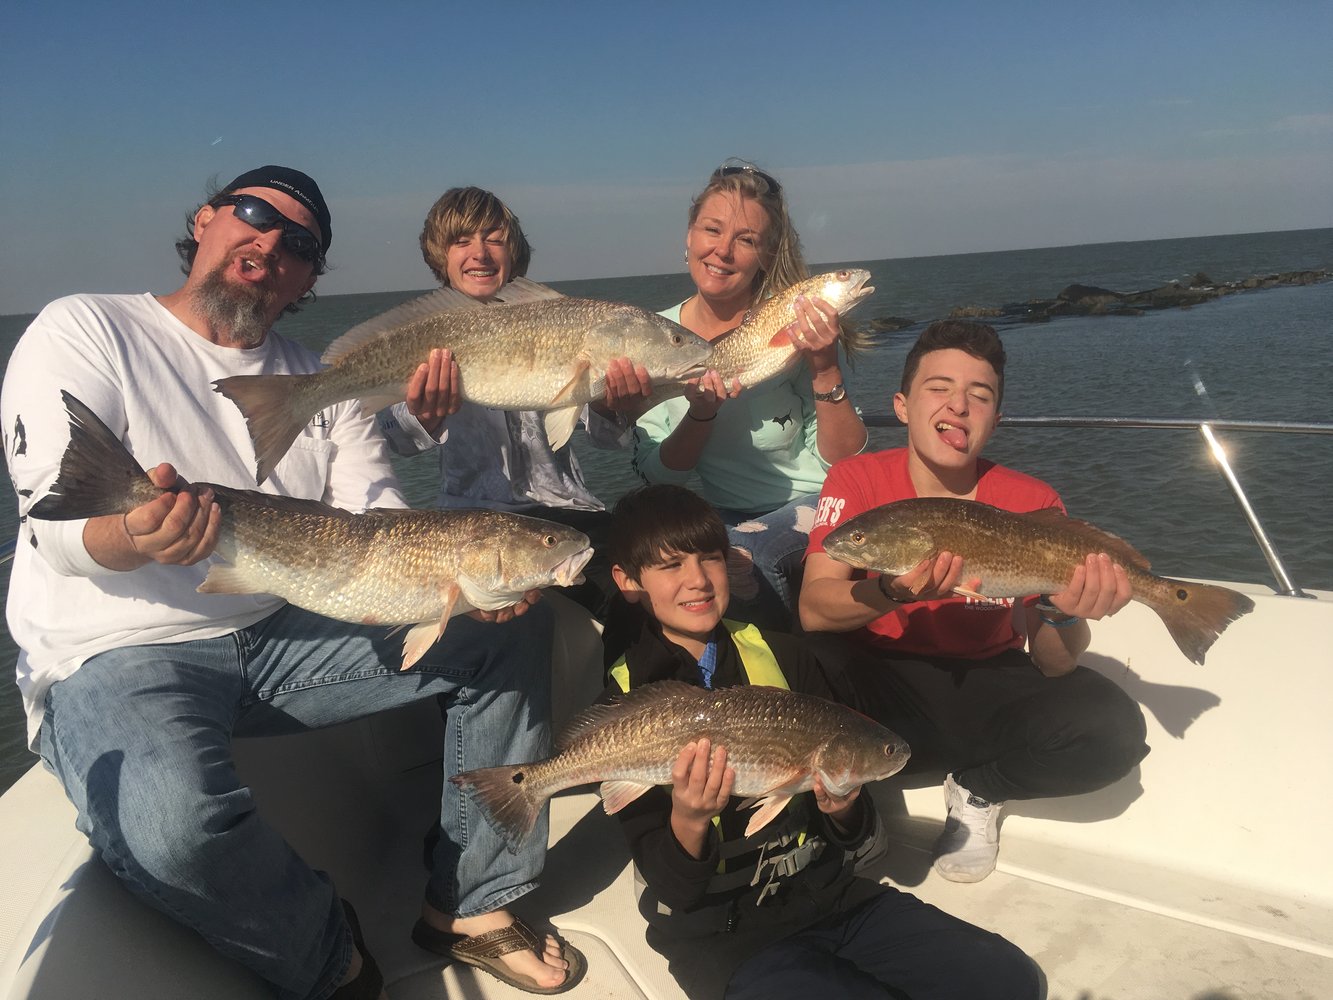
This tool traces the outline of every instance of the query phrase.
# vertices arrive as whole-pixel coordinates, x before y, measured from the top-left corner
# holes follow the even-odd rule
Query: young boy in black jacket
[[[748,840],[742,835],[749,816],[730,795],[735,773],[727,765],[726,748],[702,740],[683,747],[672,768],[672,788],[654,788],[618,813],[633,854],[649,945],[670,959],[671,971],[690,998],[767,999],[808,997],[1015,1000],[1039,996],[1039,972],[1026,955],[1003,938],[944,913],[908,894],[853,875],[853,867],[877,847],[878,823],[871,800],[857,789],[840,798],[830,794],[817,779],[813,790],[795,797],[781,816]],[[723,619],[728,602],[726,528],[712,507],[685,488],[660,484],[634,491],[616,505],[608,544],[613,576],[623,596],[645,612],[641,635],[611,668],[606,698],[655,681],[674,679],[710,688],[762,683],[850,703],[850,691],[840,679],[829,675],[796,638]]]

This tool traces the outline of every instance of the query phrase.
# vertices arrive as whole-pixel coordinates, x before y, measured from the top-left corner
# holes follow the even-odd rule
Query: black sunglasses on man
[[[283,245],[297,257],[313,264],[319,263],[322,258],[320,241],[309,229],[292,221],[263,199],[251,194],[231,194],[218,196],[210,201],[209,205],[216,208],[226,205],[232,206],[236,217],[258,231],[265,232],[281,226]]]

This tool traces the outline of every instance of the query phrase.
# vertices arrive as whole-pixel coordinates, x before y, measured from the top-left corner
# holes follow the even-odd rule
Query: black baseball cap
[[[228,194],[242,188],[266,187],[281,191],[297,200],[307,208],[315,218],[319,228],[323,253],[327,252],[331,243],[331,215],[319,187],[311,177],[296,169],[275,165],[268,165],[242,173],[223,189],[221,193]]]

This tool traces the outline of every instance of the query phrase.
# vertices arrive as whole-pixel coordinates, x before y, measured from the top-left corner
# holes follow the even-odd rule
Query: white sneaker
[[[956,882],[977,882],[988,876],[995,869],[998,852],[998,818],[1004,803],[989,803],[977,797],[955,782],[953,775],[948,774],[943,785],[947,814],[945,826],[934,847],[934,868],[943,878]]]

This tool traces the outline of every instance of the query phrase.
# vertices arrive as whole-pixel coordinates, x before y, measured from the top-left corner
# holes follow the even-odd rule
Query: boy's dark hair
[[[608,538],[608,556],[611,563],[620,566],[631,579],[638,581],[642,570],[661,563],[663,553],[686,553],[727,552],[729,547],[726,528],[716,510],[706,501],[684,487],[668,484],[656,484],[638,488],[625,495],[615,506]]]
[[[981,323],[958,320],[942,320],[930,324],[921,334],[909,352],[904,363],[900,392],[907,394],[924,355],[940,350],[957,349],[989,363],[995,371],[998,379],[996,405],[998,409],[1003,396],[1006,355],[1001,340],[993,327]]]

